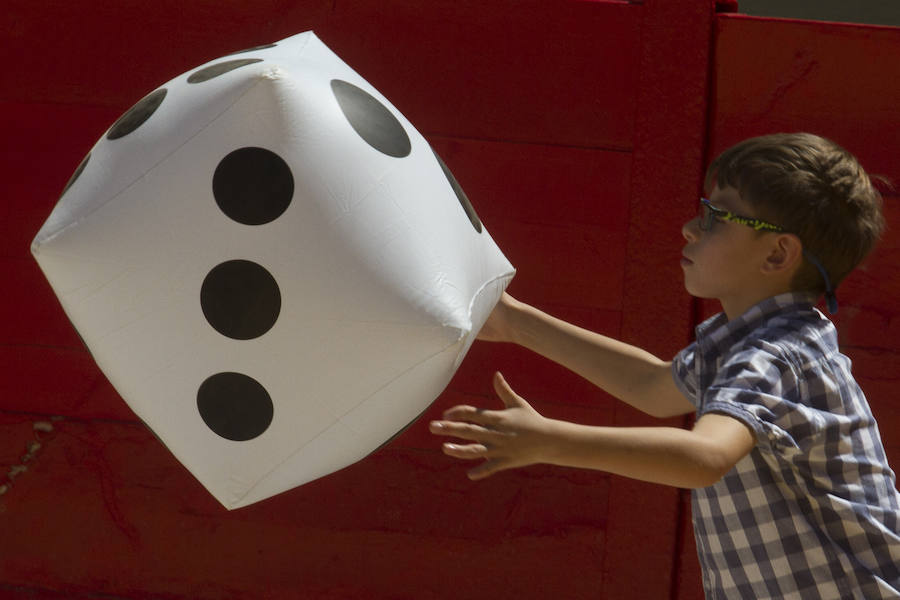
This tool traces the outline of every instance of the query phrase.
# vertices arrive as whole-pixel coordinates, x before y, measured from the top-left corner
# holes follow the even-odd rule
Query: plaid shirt
[[[710,412],[729,415],[747,425],[758,439],[755,448],[715,485],[692,491],[693,521],[707,599],[809,599],[824,600],[900,598],[900,500],[875,421],[864,396],[850,373],[850,361],[838,351],[836,331],[831,322],[813,307],[808,295],[785,294],[766,300],[731,322],[722,313],[697,326],[697,341],[680,352],[673,361],[673,374],[678,387],[697,407],[697,416]]]

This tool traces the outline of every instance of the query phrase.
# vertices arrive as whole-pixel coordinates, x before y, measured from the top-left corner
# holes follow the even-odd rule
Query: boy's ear
[[[762,269],[764,273],[773,274],[780,273],[795,269],[802,261],[802,243],[797,236],[790,234],[778,234],[763,264]]]

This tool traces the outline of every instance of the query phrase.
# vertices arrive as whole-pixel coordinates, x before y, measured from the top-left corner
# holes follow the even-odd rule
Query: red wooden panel
[[[516,290],[524,300],[535,303],[590,306],[603,309],[617,309],[621,307],[622,284],[621,278],[625,260],[625,233],[605,232],[592,227],[523,224],[505,221],[491,225],[492,235],[512,263],[523,275],[516,283]]]
[[[4,40],[0,50],[9,69],[0,83],[0,101],[37,102],[55,102],[114,108],[121,112],[157,86],[191,67],[227,53],[269,42],[315,27],[329,14],[334,3],[330,0],[254,0],[236,5],[204,0],[186,3],[175,0],[161,0],[150,6],[137,0],[84,4],[53,0],[37,4],[22,0],[8,0],[0,17],[0,31]]]
[[[854,347],[844,350],[853,362],[853,371],[866,394],[878,422],[885,445],[900,446],[900,421],[896,418],[900,412],[900,403],[897,398],[897,390],[900,383],[900,353],[893,350]],[[900,469],[900,462],[896,462],[891,465],[896,470]]]
[[[7,600],[96,600],[97,596],[91,592],[77,593],[69,591],[63,592],[56,592],[31,586],[25,586],[9,585],[0,583],[0,598]]]
[[[632,182],[624,305],[623,338],[667,358],[683,347],[690,337],[691,300],[683,288],[683,277],[679,262],[684,241],[681,232],[682,224],[694,216],[703,172],[707,112],[708,80],[704,70],[709,59],[708,32],[712,25],[711,4],[696,2],[646,2],[645,44],[640,65],[641,77],[636,109],[636,130]]]
[[[639,9],[624,2],[586,2],[524,3],[508,0],[486,3],[475,0],[443,0],[429,2],[427,11],[415,0],[333,2],[326,0],[295,2],[261,0],[230,6],[208,0],[186,4],[172,0],[155,3],[152,9],[131,0],[92,10],[70,3],[51,1],[37,6],[21,0],[10,0],[0,23],[10,54],[5,82],[17,82],[0,88],[0,101],[62,102],[126,108],[161,83],[195,65],[230,52],[311,29],[394,102],[422,131],[465,137],[546,142],[597,147],[631,148],[636,49],[640,40]]]
[[[128,424],[61,421],[12,489],[0,497],[0,513],[5,522],[0,577],[6,586],[33,586],[76,593],[91,591],[128,598],[340,598],[347,597],[444,598],[449,594],[464,598],[526,597],[551,591],[555,597],[586,598],[595,596],[599,557],[605,548],[602,536],[608,480],[602,474],[539,468],[522,470],[476,485],[460,477],[459,465],[435,452],[385,450],[337,474],[246,509],[226,514],[182,468],[172,468],[172,458],[142,427]],[[32,434],[30,417],[0,417],[0,440],[19,445]],[[554,556],[565,557],[546,568],[535,569]]]
[[[892,84],[900,73],[900,28],[761,19],[723,15],[718,24],[716,75],[717,97],[711,148],[716,152],[745,137],[779,130],[810,131],[829,137],[857,155],[866,170],[900,181],[900,167],[895,159],[900,149],[895,107],[900,106],[900,87]],[[841,309],[835,319],[842,342],[851,354],[859,348],[878,352],[888,364],[878,377],[895,371],[900,355],[900,337],[890,334],[900,329],[900,256],[896,251],[900,245],[896,232],[900,217],[895,198],[888,197],[884,208],[889,227],[880,247],[861,269],[850,275],[837,291]],[[876,412],[884,404],[897,404],[895,396],[869,398]],[[857,374],[867,367],[856,362]]]
[[[774,131],[810,131],[831,138],[855,154],[868,171],[900,182],[900,167],[895,158],[900,152],[896,108],[900,103],[900,87],[893,84],[900,71],[900,28],[750,18],[734,15],[719,18],[716,69],[716,100],[710,149],[717,152],[746,137]],[[896,251],[900,244],[895,232],[900,216],[895,197],[887,197],[884,209],[889,227],[884,240],[861,269],[849,276],[839,289],[840,310],[835,319],[844,345],[900,349],[899,336],[889,335],[898,328],[900,309],[900,260]]]
[[[211,57],[311,28],[388,96],[434,143],[463,184],[492,233],[521,271],[512,291],[550,311],[665,353],[686,342],[690,308],[680,286],[678,225],[693,209],[704,123],[710,6],[695,2],[562,2],[548,3],[391,0],[387,2],[256,0],[233,7],[211,2],[114,3],[89,9],[53,0],[38,4],[11,0],[0,19],[0,30],[15,56],[0,87],[0,101],[20,104],[0,116],[27,152],[6,151],[3,181],[15,181],[15,202],[1,207],[12,226],[0,245],[21,282],[41,295],[31,304],[25,291],[10,295],[4,305],[39,315],[54,302],[28,266],[27,245],[82,155],[118,113],[165,79]],[[423,426],[450,403],[490,398],[489,373],[498,367],[547,414],[584,422],[631,424],[631,412],[615,412],[609,398],[578,379],[521,353],[477,345],[448,392],[412,427],[373,457],[334,475],[237,513],[225,513],[142,426],[129,423],[65,421],[34,467],[0,502],[0,512],[15,516],[0,548],[0,593],[18,586],[51,597],[54,589],[73,597],[93,592],[138,598],[554,597],[661,598],[670,596],[679,509],[677,492],[588,472],[532,467],[473,485],[462,476],[466,467],[443,457]],[[6,375],[0,409],[125,420],[134,419],[58,319],[34,327],[16,324],[7,334],[14,345],[0,346]],[[12,432],[31,425],[0,413],[0,440],[18,439]]]
[[[691,301],[684,289],[679,260],[683,243],[680,226],[693,215],[703,167],[708,89],[707,72],[713,4],[698,2],[646,1],[643,5],[645,13],[637,95],[630,212],[623,297],[622,339],[668,358],[689,341],[691,321]],[[604,598],[667,598],[672,596],[679,512],[678,490],[619,478],[614,478],[610,496],[609,543],[618,550],[604,555]],[[619,425],[658,424],[618,404],[615,423]]]
[[[579,307],[590,310],[618,311],[621,307],[621,284],[624,266],[631,156],[627,153],[541,145],[515,144],[439,138],[432,142],[455,174],[497,243],[518,270],[511,292],[532,303],[551,304],[557,307]]]
[[[900,196],[885,197],[884,211],[889,228],[871,256],[841,284],[838,296],[841,306],[835,320],[838,327],[841,344],[849,347],[900,350],[900,279],[900,236],[897,232],[897,227],[900,222]]]
[[[479,215],[488,227],[495,221],[553,225],[588,225],[602,231],[625,232],[628,226],[629,198],[631,182],[632,153],[561,146],[526,144],[432,137],[431,142],[467,193]]]
[[[24,250],[20,249],[21,258],[0,258],[0,271],[4,277],[4,292],[0,296],[0,311],[5,315],[4,326],[0,331],[0,345],[52,345],[70,348],[81,348],[82,344],[75,330],[66,317],[50,286],[37,264],[31,257],[26,246]]]
[[[0,411],[10,411],[39,413],[47,415],[72,415],[88,418],[136,420],[135,416],[113,389],[84,348],[68,348],[49,346],[21,345],[8,346],[0,345],[0,360],[3,366],[3,375],[0,379]]]
[[[426,12],[418,0],[397,0],[376,3],[365,0],[338,2],[334,17],[318,30],[323,39],[398,105],[411,121],[428,133],[459,137],[626,149],[631,149],[637,51],[641,40],[640,7],[624,2],[520,2],[516,0],[443,0],[430,2]]]
[[[5,134],[7,142],[0,149],[0,177],[3,181],[4,197],[0,205],[0,257],[30,258],[30,243],[55,204],[64,186],[84,156],[106,129],[118,116],[117,110],[55,104],[4,103],[0,107],[0,128]]]
[[[900,180],[900,168],[895,158],[900,150],[895,108],[900,104],[900,88],[894,83],[900,73],[900,29],[755,18],[724,14],[717,19],[714,78],[715,91],[709,143],[710,157],[746,137],[779,131],[810,131],[833,139],[858,156],[868,171]],[[900,411],[896,396],[900,359],[897,337],[900,308],[900,284],[896,229],[900,219],[895,198],[888,198],[885,206],[889,228],[885,240],[862,269],[850,275],[839,289],[840,312],[834,317],[844,350],[854,360],[854,373],[865,391],[880,426],[890,462],[896,469],[900,461],[900,432],[896,425]],[[679,598],[698,598],[699,574],[683,566]],[[686,535],[681,552],[685,566],[695,550],[692,538]],[[718,308],[704,302],[702,316]]]
[[[755,18],[737,15],[724,15],[718,19],[715,70],[716,99],[712,124],[711,149],[718,151],[749,136],[776,131],[811,131],[833,139],[858,156],[867,170],[900,180],[900,165],[896,160],[900,150],[896,113],[900,100],[900,87],[895,84],[900,61],[900,28]]]
[[[561,367],[527,350],[506,344],[476,343],[472,348],[449,385],[449,390],[482,397],[497,404],[491,381],[492,372],[497,371],[504,373],[513,387],[526,398],[543,401],[555,407],[572,405],[593,408],[604,413],[604,418],[599,424],[612,424],[613,399],[595,386]],[[543,307],[551,314],[589,329],[613,336],[617,335],[621,314],[617,311],[587,311],[563,307]],[[557,418],[567,418],[558,413]]]
[[[681,503],[679,547],[676,548],[678,569],[673,584],[674,592],[671,598],[681,600],[705,600],[701,582],[702,578],[693,530],[691,510],[691,499],[689,490],[683,490],[680,497]]]

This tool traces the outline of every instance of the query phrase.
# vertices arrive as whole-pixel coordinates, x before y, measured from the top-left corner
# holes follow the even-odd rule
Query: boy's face
[[[772,251],[773,234],[756,232],[753,228],[737,223],[715,219],[707,232],[700,229],[698,217],[683,225],[682,232],[687,243],[684,248],[681,264],[684,274],[685,289],[693,296],[719,300],[729,318],[734,318],[758,302],[779,291],[770,289],[770,280],[763,276],[762,268]],[[751,217],[755,216],[752,207],[742,199],[736,189],[730,187],[722,188],[714,187],[708,199],[713,206],[741,215]]]

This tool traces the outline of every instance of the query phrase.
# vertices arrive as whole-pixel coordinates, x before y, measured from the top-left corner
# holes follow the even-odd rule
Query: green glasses
[[[725,221],[732,222],[751,227],[758,231],[784,232],[783,228],[777,225],[755,218],[738,215],[726,210],[713,206],[708,199],[701,198],[699,227],[703,231],[709,231],[712,227],[714,222],[717,218]]]
[[[699,227],[701,231],[709,231],[712,227],[715,219],[732,222],[751,227],[758,231],[779,232],[786,232],[782,227],[756,218],[738,215],[712,205],[708,199],[700,198],[700,204]],[[838,307],[835,292],[827,272],[821,262],[812,254],[804,248],[802,252],[804,257],[818,270],[825,283],[825,297],[828,309],[831,314],[836,314]]]

